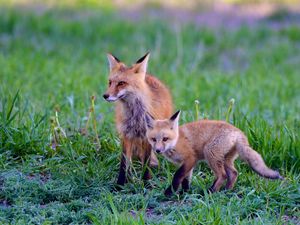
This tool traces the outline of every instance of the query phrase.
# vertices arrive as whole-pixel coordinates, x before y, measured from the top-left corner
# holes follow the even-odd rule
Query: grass
[[[0,8],[0,127],[0,224],[174,224],[298,224],[300,219],[299,207],[300,195],[299,191],[300,145],[299,137],[300,85],[299,81],[300,61],[300,28],[292,25],[274,29],[270,28],[267,22],[253,27],[239,27],[235,29],[211,29],[189,24],[178,24],[158,18],[146,19],[136,22],[122,18],[117,12],[88,7],[81,8],[54,7],[42,12],[30,7],[23,9],[13,5]],[[163,196],[163,190],[171,181],[175,168],[161,157],[159,169],[153,170],[152,189],[145,188],[141,179],[141,166],[136,162],[133,180],[120,192],[111,192],[118,172],[120,145],[113,122],[113,105],[101,99],[107,84],[108,67],[105,52],[112,52],[129,65],[149,50],[151,51],[149,70],[167,84],[172,92],[177,109],[182,109],[181,124],[199,118],[225,119],[230,99],[234,97],[235,103],[230,121],[246,133],[252,146],[260,152],[268,165],[278,170],[286,177],[286,181],[272,181],[261,178],[249,169],[246,164],[238,162],[239,178],[234,190],[209,195],[204,191],[212,182],[212,173],[204,164],[200,164],[194,174],[192,182],[192,190],[187,194],[167,199]],[[51,118],[56,114],[67,136],[55,149],[51,148]],[[91,95],[96,95],[94,110],[101,149],[95,139],[95,131],[90,120],[87,136],[81,134],[86,125],[91,104]],[[195,110],[194,100],[199,100],[199,112]]]

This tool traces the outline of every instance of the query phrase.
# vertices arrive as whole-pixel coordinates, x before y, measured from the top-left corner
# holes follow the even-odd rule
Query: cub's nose
[[[161,150],[160,149],[156,149],[156,153],[161,153]]]
[[[109,94],[104,94],[103,97],[105,99],[107,99],[109,96]]]

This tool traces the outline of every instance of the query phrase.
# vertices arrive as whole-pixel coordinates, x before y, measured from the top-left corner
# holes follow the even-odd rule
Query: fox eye
[[[156,138],[152,138],[150,139],[154,142],[156,142]]]
[[[121,82],[118,82],[117,86],[122,86],[126,84],[127,83],[123,81],[119,81]]]
[[[169,138],[168,137],[164,137],[163,139],[163,143],[164,142],[168,141]]]
[[[110,87],[112,83],[110,79],[109,81],[109,85]]]

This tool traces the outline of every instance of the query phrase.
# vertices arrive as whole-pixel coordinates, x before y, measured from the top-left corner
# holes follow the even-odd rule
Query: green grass
[[[167,224],[298,224],[300,219],[299,207],[300,197],[299,189],[300,147],[299,135],[300,121],[300,85],[299,81],[300,61],[300,28],[292,25],[272,30],[266,23],[249,28],[243,27],[232,29],[209,29],[190,24],[178,24],[158,18],[144,19],[138,22],[126,20],[113,11],[109,12],[96,7],[83,9],[62,7],[49,9],[41,13],[37,9],[3,6],[0,10],[0,202],[0,224]],[[115,183],[118,170],[120,147],[113,120],[113,106],[100,98],[106,89],[108,70],[105,52],[112,52],[129,65],[150,49],[149,70],[167,84],[172,92],[176,107],[182,111],[181,123],[194,120],[196,116],[194,100],[200,100],[200,118],[225,119],[229,100],[235,98],[234,114],[230,121],[246,133],[252,146],[260,152],[269,166],[280,171],[287,180],[281,181],[266,180],[253,173],[246,164],[238,162],[239,178],[234,190],[210,195],[205,192],[213,180],[212,173],[204,164],[200,164],[194,173],[191,192],[167,200],[162,193],[171,180],[176,168],[161,157],[159,168],[153,171],[152,189],[145,188],[141,179],[141,166],[136,162],[133,180],[120,192],[115,193],[110,191]],[[88,136],[82,136],[79,130],[85,127],[91,94],[96,96],[97,127],[102,147],[98,150],[94,138],[94,132],[91,125]],[[68,136],[56,150],[52,150],[50,141],[51,127],[50,118],[55,116],[55,108],[59,110],[58,117]]]

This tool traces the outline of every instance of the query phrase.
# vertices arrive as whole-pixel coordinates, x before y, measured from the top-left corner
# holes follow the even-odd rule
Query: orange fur
[[[183,188],[188,190],[189,182],[193,168],[199,160],[205,160],[213,171],[216,178],[210,190],[212,192],[219,191],[225,180],[227,180],[226,189],[232,189],[236,181],[238,173],[234,166],[235,159],[239,156],[249,164],[255,172],[264,177],[272,179],[282,179],[279,173],[267,167],[259,153],[255,151],[250,147],[246,136],[239,129],[224,121],[202,120],[178,126],[179,115],[180,111],[172,116],[170,120],[154,120],[148,117],[146,118],[148,124],[147,133],[147,137],[152,147],[152,149],[162,154],[168,159],[174,163],[180,165],[179,169],[175,174],[172,184],[165,192],[166,195],[171,195],[172,189],[176,191],[181,183]]]
[[[151,152],[151,147],[146,138],[146,125],[144,119],[146,113],[150,113],[154,118],[159,119],[165,118],[170,116],[172,112],[172,100],[170,92],[164,84],[156,78],[146,72],[149,55],[148,53],[137,62],[137,63],[130,67],[127,66],[112,55],[108,55],[108,59],[110,64],[109,85],[107,90],[103,97],[108,101],[115,101],[116,103],[115,111],[116,117],[116,124],[118,132],[122,141],[123,148],[123,152],[121,160],[120,171],[117,184],[123,185],[126,181],[125,175],[128,169],[128,164],[135,155],[143,164],[149,162],[151,166],[156,166],[158,164],[158,160],[153,152]],[[144,175],[144,179],[150,179],[150,174],[147,169]]]

